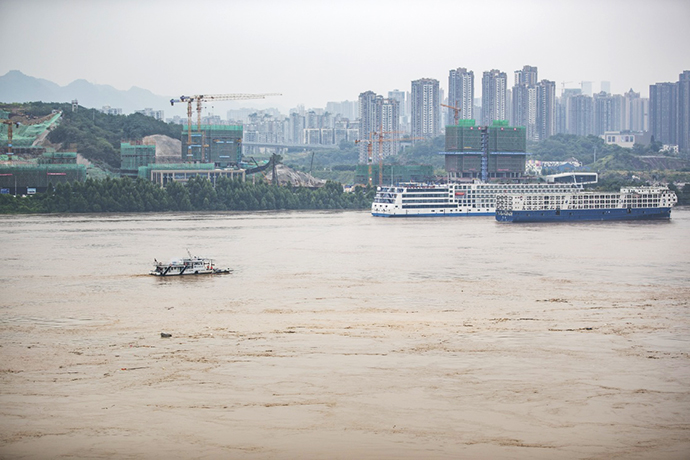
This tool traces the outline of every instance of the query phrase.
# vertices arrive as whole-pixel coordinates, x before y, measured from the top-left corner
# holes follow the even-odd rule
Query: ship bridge
[[[557,174],[544,176],[544,177],[548,183],[566,183],[589,184],[594,184],[598,182],[598,173],[594,172],[568,172]]]

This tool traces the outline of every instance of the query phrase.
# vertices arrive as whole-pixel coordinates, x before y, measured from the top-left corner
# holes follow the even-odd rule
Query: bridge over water
[[[254,141],[243,141],[242,146],[261,147],[265,148],[286,149],[318,150],[328,150],[337,149],[338,145],[334,144],[330,145],[312,144],[304,144],[282,143],[252,142]]]

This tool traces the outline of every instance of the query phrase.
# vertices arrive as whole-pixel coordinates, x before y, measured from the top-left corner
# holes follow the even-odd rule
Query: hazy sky
[[[474,71],[476,96],[481,92],[481,72],[495,68],[507,73],[512,87],[514,71],[526,65],[538,66],[539,78],[556,81],[559,95],[564,80],[567,87],[579,87],[579,81],[594,81],[593,90],[598,91],[600,81],[610,81],[612,93],[620,94],[631,88],[647,97],[649,83],[676,81],[683,70],[690,70],[690,0],[533,0],[529,1],[485,0],[339,0],[231,0],[227,1],[123,0],[0,0],[0,76],[13,69],[64,86],[79,78],[125,90],[135,85],[163,96],[238,93],[283,93],[269,105],[291,108],[302,102],[306,107],[324,107],[328,101],[354,100],[367,89],[385,95],[394,88],[409,91],[412,79],[435,78],[447,90],[449,69],[463,67]]]

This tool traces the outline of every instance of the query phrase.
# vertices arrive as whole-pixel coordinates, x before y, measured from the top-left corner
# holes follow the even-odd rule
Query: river
[[[0,216],[0,247],[4,261],[0,281],[0,458],[68,458],[427,459],[690,459],[690,208],[675,208],[670,221],[538,224],[497,223],[492,217],[397,219],[372,218],[368,212],[309,212]],[[186,255],[186,251],[215,258],[218,266],[233,268],[231,275],[160,278],[147,275],[154,262]]]

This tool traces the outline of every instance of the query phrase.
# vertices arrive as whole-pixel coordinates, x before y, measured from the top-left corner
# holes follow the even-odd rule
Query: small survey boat
[[[190,275],[213,274],[226,274],[232,271],[228,268],[217,268],[213,259],[203,257],[193,256],[189,253],[188,257],[180,259],[176,259],[167,264],[165,264],[154,259],[154,269],[149,274],[156,276],[175,276]]]

